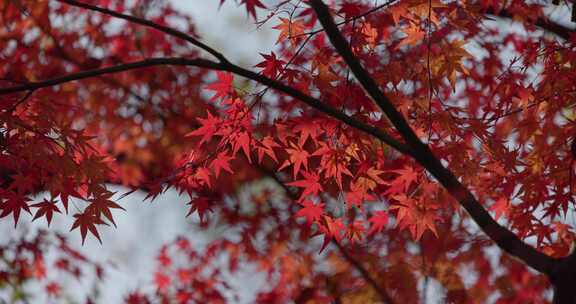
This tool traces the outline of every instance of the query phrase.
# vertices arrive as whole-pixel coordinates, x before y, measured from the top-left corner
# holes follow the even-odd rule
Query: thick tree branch
[[[193,37],[192,36],[172,28],[158,24],[149,20],[129,15],[124,14],[100,7],[77,1],[73,0],[55,0],[69,5],[94,11],[130,22],[152,28],[169,35],[186,41],[211,54],[221,62],[228,62],[224,55]]]
[[[296,89],[264,76],[245,69],[233,64],[223,55],[207,45],[189,35],[168,27],[160,25],[145,19],[123,14],[110,10],[80,2],[73,0],[55,0],[60,2],[98,12],[135,23],[153,28],[172,36],[185,40],[211,54],[219,60],[219,63],[209,61],[200,59],[188,60],[188,64],[176,63],[177,62],[167,64],[175,64],[196,66],[216,70],[221,70],[228,71],[255,81],[285,93],[332,117],[337,119],[357,129],[374,136],[404,154],[411,154],[410,149],[405,145],[397,141],[386,133],[359,121],[333,108],[326,105],[319,100],[305,94]],[[173,58],[174,61],[185,60],[177,58]],[[160,65],[160,63],[150,65]],[[2,94],[2,89],[0,89],[0,94]],[[195,64],[191,62],[195,60]]]
[[[314,10],[329,39],[339,54],[345,61],[356,78],[375,102],[379,106],[402,136],[413,151],[413,157],[437,179],[443,186],[465,209],[480,227],[501,249],[525,262],[529,266],[542,273],[549,274],[554,264],[555,260],[521,241],[514,233],[497,223],[476,199],[467,187],[460,183],[455,175],[443,165],[439,159],[435,157],[430,148],[419,139],[402,115],[398,112],[390,100],[383,94],[378,85],[371,76],[363,67],[352,51],[347,41],[342,35],[331,16],[329,9],[321,0],[310,0],[310,5]]]
[[[327,105],[321,101],[285,84],[228,62],[216,62],[204,59],[192,59],[167,57],[165,58],[152,58],[141,61],[128,63],[104,68],[89,70],[41,81],[27,83],[16,86],[5,88],[0,88],[0,95],[27,91],[59,85],[68,82],[115,73],[148,67],[167,65],[192,66],[214,70],[227,71],[252,80],[288,95],[327,115],[336,119],[352,127],[375,137],[402,153],[409,155],[413,154],[411,149],[405,145],[399,142],[385,132],[349,116],[342,112]]]
[[[165,65],[195,65],[195,60],[191,60],[183,58],[177,58],[168,57],[164,58],[153,58],[140,61],[122,64],[101,68],[82,71],[75,73],[40,81],[26,83],[11,87],[4,88],[0,88],[0,95],[2,95],[39,89],[54,86],[73,81],[78,80],[127,71],[141,68]]]

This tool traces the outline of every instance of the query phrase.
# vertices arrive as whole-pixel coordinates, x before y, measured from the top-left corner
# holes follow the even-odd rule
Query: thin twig
[[[94,11],[128,21],[135,24],[138,24],[152,28],[174,37],[181,39],[190,43],[211,54],[221,62],[228,62],[224,55],[190,35],[175,29],[165,26],[159,24],[146,19],[124,14],[104,8],[73,0],[55,0],[69,5]]]
[[[549,274],[553,271],[553,266],[557,263],[555,259],[539,251],[523,242],[516,234],[499,224],[476,198],[468,188],[460,182],[458,178],[436,157],[428,145],[424,144],[412,129],[405,118],[396,108],[391,101],[382,91],[374,79],[362,65],[359,60],[353,53],[348,43],[339,30],[332,17],[329,8],[320,0],[310,0],[310,4],[323,27],[330,41],[338,53],[350,68],[356,78],[372,99],[389,119],[413,152],[414,159],[436,178],[441,185],[451,194],[469,214],[474,221],[481,229],[488,236],[502,249],[513,256],[517,257],[523,261],[529,266],[542,273]]]

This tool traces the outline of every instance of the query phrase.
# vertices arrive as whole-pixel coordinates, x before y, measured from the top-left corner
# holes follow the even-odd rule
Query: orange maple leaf
[[[304,37],[305,26],[303,22],[299,20],[295,21],[287,18],[280,18],[281,23],[273,28],[281,31],[278,38],[276,43],[279,43],[287,39],[289,39],[292,46],[296,47],[297,45]]]
[[[406,29],[401,30],[407,35],[395,48],[399,48],[406,45],[413,46],[419,43],[425,36],[425,32],[419,27],[415,25],[412,24]]]
[[[289,159],[282,164],[278,170],[279,171],[289,166],[289,165],[293,165],[293,176],[295,179],[302,166],[307,170],[308,166],[308,158],[310,154],[300,146],[298,146],[291,142],[290,145],[293,148],[287,148],[286,151],[289,155]]]

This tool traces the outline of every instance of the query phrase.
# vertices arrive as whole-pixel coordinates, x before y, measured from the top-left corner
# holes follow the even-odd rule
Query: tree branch
[[[204,59],[193,59],[164,57],[162,58],[154,58],[97,69],[83,71],[42,81],[26,83],[16,86],[5,88],[0,88],[0,95],[27,91],[54,86],[64,83],[114,73],[155,66],[169,65],[192,66],[214,70],[227,71],[257,82],[288,95],[329,116],[365,133],[374,136],[403,154],[411,155],[413,153],[409,147],[393,138],[385,132],[349,116],[342,112],[327,105],[321,101],[282,83],[228,62],[216,62]]]
[[[141,18],[124,14],[100,7],[77,1],[73,0],[55,0],[59,2],[97,12],[117,18],[125,20],[129,22],[152,28],[169,35],[188,42],[211,54],[221,62],[228,62],[224,55],[193,37],[192,36],[172,28]]]
[[[354,258],[343,246],[333,239],[332,242],[339,251],[340,253],[349,264],[359,272],[362,277],[377,293],[384,303],[388,303],[393,304],[394,302],[392,298],[388,293],[385,287],[381,286],[376,280],[362,264],[362,263]],[[297,195],[293,193],[289,187],[273,172],[267,169],[262,167],[257,167],[262,173],[271,178],[285,191],[287,196],[293,201],[297,201]]]
[[[350,264],[359,272],[364,279],[366,281],[372,286],[379,295],[382,300],[386,303],[394,303],[391,297],[387,293],[385,289],[380,287],[374,278],[370,274],[367,269],[363,266],[361,262],[357,260],[348,252],[346,250],[342,245],[337,242],[333,240],[332,242],[338,249],[341,254],[347,261]]]
[[[439,159],[435,157],[430,148],[419,139],[402,115],[398,112],[390,100],[383,94],[378,85],[371,76],[363,67],[352,51],[349,44],[340,32],[331,15],[328,7],[320,0],[310,0],[309,3],[314,10],[328,37],[334,47],[347,64],[356,78],[371,97],[387,116],[412,150],[414,159],[418,162],[438,180],[442,185],[465,209],[480,227],[501,249],[525,262],[529,266],[542,273],[549,274],[551,270],[555,260],[521,241],[516,235],[506,228],[498,224],[487,211],[476,199],[469,189],[459,182],[457,177],[441,163]]]
[[[145,19],[123,14],[110,10],[80,2],[73,0],[55,0],[60,2],[98,12],[135,23],[153,28],[172,36],[182,39],[210,53],[220,61],[220,64],[204,60],[200,65],[201,59],[196,59],[197,64],[183,64],[186,65],[194,65],[210,69],[228,71],[255,81],[283,92],[334,118],[343,122],[357,129],[374,136],[402,153],[411,155],[410,149],[405,145],[397,141],[386,133],[359,121],[337,110],[326,105],[317,99],[302,93],[298,90],[283,84],[277,81],[245,69],[233,64],[223,55],[207,45],[192,37],[179,31],[153,22]],[[2,91],[0,88],[0,95]]]
[[[554,34],[564,39],[565,40],[569,40],[571,35],[575,33],[576,29],[570,28],[558,23],[542,17],[538,17],[533,24],[546,31]],[[483,13],[487,15],[491,15],[502,18],[513,19],[514,15],[509,11],[505,9],[499,11],[495,11],[495,10],[491,8],[489,9],[483,10]]]

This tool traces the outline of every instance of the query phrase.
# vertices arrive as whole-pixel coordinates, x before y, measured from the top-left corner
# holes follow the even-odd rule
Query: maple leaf
[[[322,128],[320,128],[316,122],[312,120],[301,120],[295,125],[293,130],[300,133],[300,136],[298,140],[298,145],[303,147],[309,137],[315,144],[319,136],[323,133]]]
[[[251,138],[248,132],[244,131],[240,131],[242,132],[235,132],[230,138],[231,143],[232,141],[233,154],[236,154],[239,150],[241,147],[250,164],[252,162],[251,157],[250,148]]]
[[[23,210],[31,214],[28,203],[29,199],[27,197],[19,195],[11,191],[6,191],[2,190],[0,194],[5,200],[0,204],[0,208],[2,211],[0,214],[0,218],[3,218],[11,214],[13,215],[14,223],[14,227],[16,227],[18,222],[21,210]]]
[[[402,40],[395,48],[399,48],[406,45],[413,46],[415,45],[424,39],[425,33],[420,27],[411,24],[408,28],[403,30],[403,31],[407,36],[404,38]]]
[[[201,118],[197,118],[201,125],[201,127],[193,131],[186,134],[186,137],[198,136],[202,136],[200,142],[201,146],[204,142],[208,142],[216,134],[219,129],[219,125],[221,121],[219,117],[213,116],[208,110],[206,119]]]
[[[386,211],[378,211],[374,213],[374,215],[368,220],[371,224],[371,226],[368,232],[368,234],[373,235],[371,234],[379,233],[385,228],[388,222],[389,217]]]
[[[211,211],[209,212],[214,212],[211,208],[212,202],[212,200],[206,197],[200,196],[190,200],[186,205],[190,205],[190,209],[186,215],[186,218],[195,212],[199,213],[198,214],[201,222],[203,223],[205,219],[206,212]]]
[[[308,200],[304,200],[301,204],[303,208],[300,209],[296,214],[297,217],[305,217],[308,224],[310,224],[317,221],[321,218],[324,213],[324,204],[322,203],[314,204],[312,201]]]
[[[366,170],[365,176],[361,176],[356,179],[351,185],[351,189],[355,192],[366,193],[369,191],[373,191],[377,186],[379,184],[383,185],[388,184],[378,176],[385,172],[372,167],[371,167]]]
[[[291,148],[287,148],[286,151],[289,155],[289,160],[287,160],[282,164],[278,170],[279,171],[292,164],[293,166],[293,175],[295,179],[300,169],[302,164],[307,171],[308,165],[308,158],[310,154],[300,146],[295,145],[294,143],[290,143]]]
[[[436,26],[438,26],[439,22],[435,9],[440,8],[444,8],[447,6],[437,0],[434,0],[429,2],[417,2],[409,4],[408,9],[411,13],[423,19],[428,19],[429,15],[432,23]],[[429,10],[432,9],[432,11]]]
[[[320,165],[326,177],[331,177],[335,179],[336,183],[340,189],[343,189],[342,180],[342,175],[344,174],[353,177],[352,173],[348,170],[347,166],[350,160],[350,156],[346,155],[345,150],[344,152],[330,147],[325,143],[323,142],[319,144],[322,146],[311,155],[315,156],[320,155],[321,157],[321,163]]]
[[[346,232],[346,236],[349,240],[353,242],[353,243],[358,242],[362,239],[365,232],[364,222],[360,221],[359,219],[348,225],[348,228]]]
[[[194,174],[194,177],[198,183],[198,184],[202,185],[206,185],[209,188],[213,187],[212,186],[210,169],[209,169],[205,167],[198,167]]]
[[[406,192],[413,183],[417,181],[418,177],[418,172],[414,171],[412,167],[406,167],[402,169],[392,170],[390,171],[399,174],[393,181],[388,183],[390,187],[384,194],[394,194],[399,193]]]
[[[276,162],[278,162],[278,160],[274,151],[274,148],[279,148],[280,146],[272,137],[268,136],[266,136],[260,141],[258,146],[256,147],[258,158],[258,162],[261,163],[264,155],[265,154],[267,155]]]
[[[495,213],[495,219],[498,220],[502,215],[506,216],[509,214],[511,205],[508,199],[501,197],[503,198],[500,198],[494,203],[492,205],[489,209],[490,211],[494,211]]]
[[[265,60],[255,65],[255,67],[259,67],[263,69],[262,73],[266,76],[273,78],[283,69],[284,65],[286,62],[282,60],[277,59],[277,58],[274,52],[272,52],[268,55],[260,53],[260,54]]]
[[[61,213],[57,206],[55,201],[49,201],[45,199],[43,202],[37,203],[30,206],[38,208],[34,216],[33,221],[41,217],[46,216],[47,221],[49,227],[53,216],[53,212]]]
[[[242,0],[241,4],[244,4],[246,7],[247,13],[251,15],[255,20],[257,20],[256,9],[254,8],[259,7],[264,9],[267,7],[258,0]]]
[[[98,193],[95,198],[91,199],[91,204],[86,208],[85,212],[87,212],[96,215],[99,219],[103,214],[106,219],[108,219],[116,228],[116,224],[111,213],[111,209],[120,209],[125,211],[125,209],[116,203],[111,200],[110,199],[114,193],[114,192],[105,191],[101,193]]]
[[[78,228],[80,231],[82,240],[82,244],[84,244],[86,236],[88,231],[97,238],[100,243],[103,243],[98,232],[96,225],[108,225],[97,216],[94,214],[86,212],[80,213],[74,214],[74,218],[76,218],[70,230],[72,231]]]
[[[372,49],[376,47],[378,40],[378,32],[376,28],[372,27],[370,23],[364,23],[362,27],[362,33],[368,45]]]
[[[339,242],[342,236],[342,232],[346,229],[344,225],[341,218],[336,219],[332,219],[331,217],[326,216],[322,216],[321,224],[319,227],[320,231],[324,236],[324,240],[319,252],[321,253],[332,240]]]
[[[408,197],[404,194],[399,194],[393,197],[398,203],[390,207],[391,210],[397,210],[397,221],[400,229],[404,229],[408,227],[414,239],[419,240],[424,232],[427,230],[431,230],[437,237],[438,235],[434,222],[440,219],[438,215],[434,212],[438,207],[430,202],[418,202],[412,198]]]
[[[285,185],[304,188],[301,195],[299,199],[300,200],[310,195],[317,196],[320,191],[324,191],[320,182],[320,178],[318,174],[314,173],[310,173],[306,171],[303,171],[302,174],[304,177],[304,179],[288,183]]]
[[[350,18],[355,17],[366,11],[366,5],[359,3],[355,3],[345,2],[341,4],[341,9],[340,7],[339,13],[344,15],[345,19],[349,19]]]
[[[351,185],[352,191],[346,191],[345,194],[345,201],[348,207],[354,206],[355,207],[361,209],[364,202],[367,201],[375,200],[376,198],[372,195],[368,193],[367,193],[361,188],[354,188],[354,184]]]
[[[407,4],[404,2],[399,2],[388,10],[390,11],[395,25],[398,25],[400,21],[400,18],[405,18],[410,19],[408,12]]]
[[[211,166],[214,168],[216,179],[219,175],[221,170],[223,169],[229,173],[232,174],[234,173],[231,168],[229,162],[229,161],[233,159],[232,157],[228,156],[226,151],[225,151],[218,153],[217,157],[211,162]]]
[[[72,179],[67,178],[57,182],[51,189],[51,195],[53,198],[59,195],[67,215],[68,211],[69,198],[74,197],[84,199],[84,196],[80,194],[77,190],[77,185],[76,187]]]
[[[234,78],[232,73],[220,71],[216,72],[218,80],[213,83],[206,86],[206,89],[213,91],[216,93],[210,100],[211,101],[218,99],[224,100],[227,97],[235,94],[235,90],[233,86],[233,80]]]
[[[280,17],[281,24],[280,24],[272,28],[281,31],[278,38],[276,43],[280,43],[289,38],[292,47],[296,47],[297,45],[302,39],[305,32],[305,26],[303,22],[299,20],[294,21],[287,18]]]

